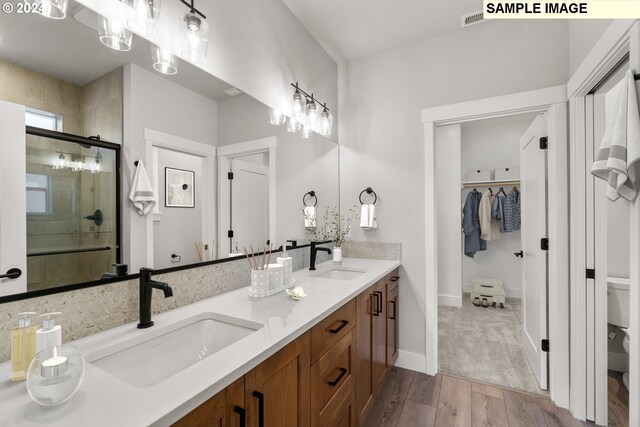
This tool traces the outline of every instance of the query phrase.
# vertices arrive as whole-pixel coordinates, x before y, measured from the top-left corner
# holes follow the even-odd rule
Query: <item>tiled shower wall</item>
[[[136,321],[139,315],[138,310],[138,280],[131,280],[18,301],[0,304],[0,362],[10,360],[10,330],[14,325],[17,312],[32,311],[39,314],[58,311],[62,312],[58,320],[63,332],[63,342],[67,342]],[[250,285],[250,276],[246,259],[233,261],[190,269],[153,277],[168,284],[172,287],[174,296],[170,298],[163,298],[159,295],[154,295],[152,306],[154,313],[161,313],[246,286]],[[288,251],[293,260],[293,269],[298,270],[309,266],[309,247]],[[332,257],[328,254],[319,251],[317,262],[324,262]]]

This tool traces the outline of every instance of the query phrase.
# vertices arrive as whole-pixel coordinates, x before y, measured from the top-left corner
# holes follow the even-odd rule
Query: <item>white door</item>
[[[231,211],[231,223],[229,229],[233,230],[232,249],[235,253],[237,241],[238,250],[243,252],[243,247],[249,248],[253,246],[254,251],[262,251],[266,242],[270,239],[269,234],[269,167],[262,165],[241,160],[236,158],[232,160],[233,179],[232,184]]]
[[[547,270],[548,252],[542,249],[541,239],[547,237],[547,164],[546,151],[540,148],[540,137],[546,137],[546,115],[538,115],[520,140],[521,155],[521,234],[523,255],[522,266],[523,310],[523,349],[530,365],[541,389],[548,389],[548,357],[541,347],[542,340],[547,338],[547,285],[548,279]]]
[[[11,269],[20,269],[21,275],[17,278],[0,278],[0,296],[27,292],[26,233],[26,152],[25,116],[25,108],[21,105],[0,101],[0,167],[0,276],[4,275]]]

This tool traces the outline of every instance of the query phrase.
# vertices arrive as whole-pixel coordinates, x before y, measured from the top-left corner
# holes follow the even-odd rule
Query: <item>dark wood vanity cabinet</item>
[[[396,269],[321,321],[307,332],[266,360],[238,380],[177,422],[174,426],[275,427],[354,427],[363,425],[398,355],[398,273]]]
[[[244,376],[230,385],[224,390],[215,395],[197,408],[172,425],[175,427],[228,427],[237,426],[241,427],[245,425],[246,412],[245,411],[245,385]]]

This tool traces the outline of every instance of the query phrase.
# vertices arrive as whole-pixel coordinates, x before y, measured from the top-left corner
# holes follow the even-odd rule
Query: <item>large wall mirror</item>
[[[1,180],[0,195],[14,194],[16,203],[3,199],[0,208],[0,221],[11,220],[11,226],[0,224],[0,276],[12,268],[21,268],[21,277],[0,279],[0,296],[44,294],[121,279],[123,263],[131,274],[143,266],[161,270],[241,256],[245,247],[261,250],[270,243],[275,249],[290,239],[301,244],[315,236],[304,206],[314,207],[319,227],[326,209],[339,205],[339,146],[316,133],[307,138],[270,123],[270,107],[181,59],[174,75],[165,75],[153,69],[153,44],[133,34],[129,51],[116,51],[102,44],[98,36],[98,15],[71,0],[65,20],[50,20],[37,15],[0,14],[0,106],[1,144],[11,144],[15,158],[0,157],[1,177],[11,176],[13,181]],[[141,197],[137,208],[129,198],[137,191],[152,191],[157,203],[149,207]],[[25,120],[8,120],[18,110]]]

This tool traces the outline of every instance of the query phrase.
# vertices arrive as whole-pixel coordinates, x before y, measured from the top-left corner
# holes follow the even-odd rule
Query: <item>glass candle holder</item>
[[[73,345],[63,345],[48,348],[36,354],[28,369],[27,376],[27,390],[31,398],[37,403],[44,406],[55,406],[68,400],[77,392],[82,382],[84,374],[84,359],[82,353]]]

